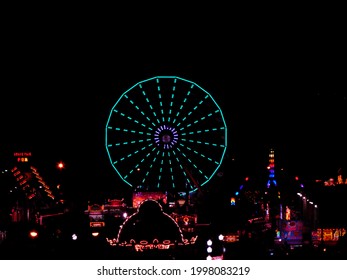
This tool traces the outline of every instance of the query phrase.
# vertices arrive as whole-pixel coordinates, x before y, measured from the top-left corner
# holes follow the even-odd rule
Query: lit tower
[[[275,176],[275,164],[274,149],[270,147],[269,158],[269,163],[267,167],[269,171],[268,179],[267,184],[267,189],[266,193],[270,196],[268,196],[269,200],[266,206],[267,220],[271,219],[272,226],[275,231],[277,235],[279,235],[280,223],[283,217],[282,208],[281,198],[281,194],[277,186],[277,182]]]
[[[275,170],[274,153],[274,149],[272,148],[270,149],[269,158],[269,164],[267,168],[268,168],[269,172],[269,176],[267,184],[267,188],[270,188],[270,186],[277,186],[277,183],[275,177]]]

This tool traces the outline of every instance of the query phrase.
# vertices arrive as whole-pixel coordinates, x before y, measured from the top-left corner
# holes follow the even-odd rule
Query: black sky
[[[346,117],[347,101],[345,44],[340,34],[323,24],[316,26],[309,24],[295,28],[288,23],[278,26],[269,24],[229,27],[225,24],[205,25],[201,26],[194,24],[185,29],[172,23],[166,31],[141,28],[127,31],[102,25],[86,25],[76,24],[68,27],[33,25],[20,25],[6,34],[5,49],[2,53],[1,116],[1,152],[5,154],[13,150],[31,150],[36,159],[48,163],[65,160],[75,183],[91,187],[101,185],[107,189],[121,187],[122,183],[109,163],[104,145],[104,131],[110,110],[122,93],[140,81],[156,76],[170,75],[180,77],[194,82],[209,92],[220,106],[226,119],[228,130],[228,148],[225,167],[226,173],[238,172],[240,176],[256,174],[258,170],[265,167],[269,147],[275,147],[280,165],[301,176],[324,178],[335,176],[339,167],[346,168],[347,151],[346,144]],[[238,170],[231,170],[230,161],[237,163]]]

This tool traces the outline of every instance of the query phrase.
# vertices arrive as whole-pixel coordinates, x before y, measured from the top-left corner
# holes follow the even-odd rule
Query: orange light
[[[92,232],[92,236],[95,237],[97,237],[99,234],[99,232]]]
[[[236,201],[234,197],[231,197],[230,203],[231,205],[235,205],[236,203]]]
[[[64,167],[64,163],[63,162],[59,162],[57,165],[57,166],[59,169],[63,169]]]
[[[29,232],[30,237],[33,238],[37,238],[38,236],[38,232],[34,230],[33,230]]]

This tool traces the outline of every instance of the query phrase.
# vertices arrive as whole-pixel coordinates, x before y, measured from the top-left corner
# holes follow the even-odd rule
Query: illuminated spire
[[[272,185],[276,186],[277,184],[275,177],[275,170],[274,153],[274,149],[272,148],[270,149],[269,158],[269,164],[267,168],[269,171],[269,178],[267,184],[267,188],[270,188],[271,184]]]

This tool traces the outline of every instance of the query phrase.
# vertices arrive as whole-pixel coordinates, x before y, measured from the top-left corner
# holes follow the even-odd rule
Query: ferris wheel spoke
[[[130,98],[129,97],[128,95],[124,95],[124,97],[128,99],[129,102],[133,107],[134,108],[140,113],[140,115],[144,118],[150,123],[154,126],[156,126],[156,124],[152,121],[150,117],[148,117],[145,113],[139,106],[140,105],[136,105],[137,102],[136,102]],[[139,121],[135,120],[133,120],[137,123]],[[146,125],[144,126],[144,124],[141,124],[142,126],[146,127]],[[148,129],[151,129],[149,126]]]

